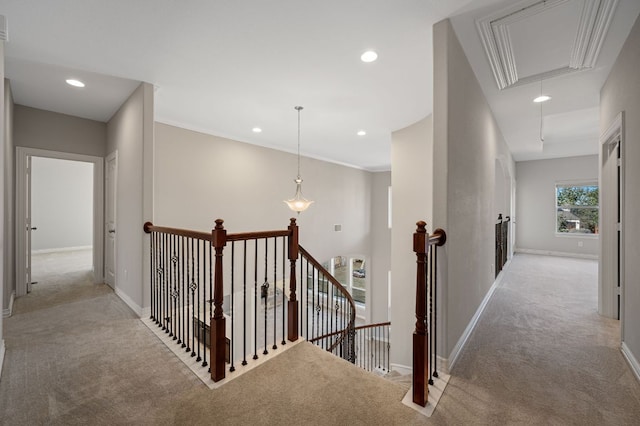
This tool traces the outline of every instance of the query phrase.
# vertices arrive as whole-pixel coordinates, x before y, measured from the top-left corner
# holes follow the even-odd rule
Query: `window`
[[[572,184],[556,184],[556,232],[560,234],[598,234],[599,202],[599,189],[597,183],[577,183]]]

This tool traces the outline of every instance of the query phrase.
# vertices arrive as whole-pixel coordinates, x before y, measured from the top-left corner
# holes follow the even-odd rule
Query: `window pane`
[[[583,185],[556,185],[556,202],[557,226],[556,231],[559,233],[569,233],[598,234],[598,217],[599,213],[598,204],[598,185],[587,184]]]

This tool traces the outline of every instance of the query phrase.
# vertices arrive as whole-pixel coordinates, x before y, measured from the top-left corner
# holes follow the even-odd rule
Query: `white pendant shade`
[[[299,179],[295,179],[296,185],[296,192],[294,198],[284,201],[292,211],[300,212],[305,210],[314,202],[303,198],[302,193],[301,187],[302,179],[297,178]]]

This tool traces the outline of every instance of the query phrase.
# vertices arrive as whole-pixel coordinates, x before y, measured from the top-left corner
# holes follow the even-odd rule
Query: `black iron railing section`
[[[300,317],[300,329],[309,341],[334,354],[353,363],[355,359],[354,332],[355,316],[355,305],[351,295],[330,273],[303,248],[299,246],[302,259],[299,272],[301,286],[300,293],[300,302],[304,312]]]
[[[390,321],[384,323],[372,324],[355,327],[355,364],[363,369],[383,375],[390,372]]]
[[[508,255],[509,247],[508,249],[510,217],[508,216],[503,220],[502,214],[499,214],[495,227],[495,276],[497,277],[508,260]]]
[[[160,227],[147,223],[144,228],[150,235],[151,269],[151,319],[205,367],[209,364],[212,380],[221,381],[227,374],[297,339],[301,335],[315,344],[351,362],[355,361],[354,329],[355,305],[351,296],[338,281],[298,244],[298,228],[294,218],[287,229],[274,231],[227,234],[220,218],[211,233]]]
[[[413,335],[413,402],[424,407],[428,401],[428,385],[433,383],[433,378],[438,378],[437,359],[437,326],[438,312],[437,308],[438,288],[437,282],[438,276],[437,270],[438,264],[438,248],[446,243],[446,234],[444,230],[438,228],[430,236],[426,230],[426,222],[420,221],[414,234],[413,249],[417,256],[416,291],[416,323]]]
[[[151,233],[151,319],[181,347],[206,368],[208,356],[204,346],[200,344],[208,333],[208,325],[212,303],[212,253],[210,240],[211,235],[176,229],[171,233],[160,231]]]

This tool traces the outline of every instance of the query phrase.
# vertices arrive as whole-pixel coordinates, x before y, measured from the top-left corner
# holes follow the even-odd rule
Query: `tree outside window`
[[[557,220],[556,233],[565,233],[598,234],[599,200],[599,189],[597,184],[560,184],[556,185],[556,206]]]

